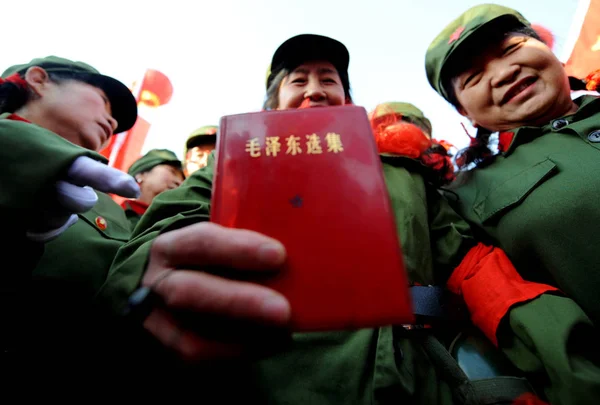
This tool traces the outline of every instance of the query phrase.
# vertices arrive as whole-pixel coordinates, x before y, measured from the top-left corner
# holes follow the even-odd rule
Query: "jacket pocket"
[[[558,172],[556,164],[548,158],[534,164],[515,174],[511,177],[503,179],[497,184],[491,187],[487,193],[480,196],[474,203],[473,208],[475,213],[484,224],[493,220],[522,203],[536,188]]]

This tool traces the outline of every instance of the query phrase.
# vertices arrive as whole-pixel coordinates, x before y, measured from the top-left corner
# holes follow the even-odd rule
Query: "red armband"
[[[496,333],[499,323],[514,305],[523,302],[533,299],[544,293],[558,289],[549,285],[526,281],[518,273],[503,250],[492,246],[486,246],[480,243],[469,251],[459,266],[455,269],[450,278],[447,285],[452,292],[462,296],[469,310],[473,323],[497,346],[497,340]]]

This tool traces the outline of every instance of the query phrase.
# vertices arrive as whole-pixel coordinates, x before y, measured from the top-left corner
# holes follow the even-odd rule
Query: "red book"
[[[355,329],[413,322],[413,314],[401,250],[380,161],[365,109],[357,106],[334,107],[272,111],[225,116],[220,123],[210,220],[227,227],[254,230],[281,241],[287,249],[288,260],[281,274],[262,283],[282,293],[291,303],[293,329],[299,331]]]

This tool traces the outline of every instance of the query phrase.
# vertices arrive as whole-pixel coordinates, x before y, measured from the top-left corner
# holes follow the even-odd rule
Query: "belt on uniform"
[[[410,286],[410,292],[412,297],[413,311],[419,323],[441,321],[461,321],[469,319],[469,314],[461,298],[442,287],[436,286]]]

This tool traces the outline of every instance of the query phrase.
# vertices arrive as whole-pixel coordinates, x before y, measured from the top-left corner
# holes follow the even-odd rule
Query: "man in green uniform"
[[[138,223],[140,218],[145,212],[155,197],[166,190],[173,189],[179,186],[185,178],[183,173],[182,164],[173,151],[162,149],[153,149],[133,163],[129,169],[128,174],[134,177],[139,185],[141,192],[139,198],[132,200],[125,200],[121,205],[133,229]]]
[[[511,323],[512,327],[526,328],[534,334],[527,340],[517,340],[499,330],[498,342],[517,366],[534,375],[546,370],[554,384],[548,398],[557,403],[600,401],[600,378],[591,371],[600,364],[597,350],[583,350],[584,344],[598,339],[600,275],[594,241],[596,224],[600,224],[600,211],[597,207],[600,185],[595,174],[599,168],[600,130],[600,99],[588,95],[571,101],[568,75],[550,49],[538,39],[529,22],[517,11],[502,6],[485,4],[471,8],[450,24],[437,36],[428,49],[425,64],[430,85],[478,128],[478,138],[461,155],[466,167],[476,167],[460,174],[447,195],[460,214],[470,222],[479,237],[505,250],[524,279],[556,286],[580,305],[587,315],[569,310],[560,302],[519,325]],[[510,300],[510,284],[498,284],[490,277],[488,294],[464,294],[468,305],[472,310],[490,301]],[[495,156],[487,145],[490,133],[498,133],[499,153]],[[519,354],[523,346],[530,346],[538,353],[539,361]],[[581,370],[576,370],[570,359],[582,359]],[[532,326],[537,322],[541,327],[537,333]]]
[[[197,170],[207,165],[208,155],[215,149],[217,137],[218,127],[213,125],[206,126],[203,126],[193,131],[189,136],[186,142],[186,146],[184,152],[184,174],[188,177]]]

